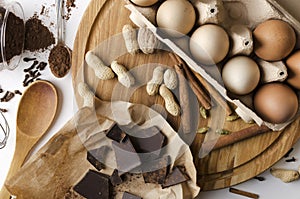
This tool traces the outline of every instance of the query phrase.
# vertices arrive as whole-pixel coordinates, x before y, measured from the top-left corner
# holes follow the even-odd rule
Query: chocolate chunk
[[[100,199],[98,198],[105,199],[110,199],[111,187],[109,179],[109,176],[106,175],[92,170],[89,170],[88,172],[83,178],[76,186],[75,184],[74,190],[81,195],[88,199]]]
[[[117,124],[116,125],[115,124],[111,130],[109,130],[109,132],[105,135],[109,138],[117,142],[122,142],[126,136],[126,133],[125,133],[121,130]]]
[[[152,127],[147,129],[138,131],[131,133],[130,134],[130,139],[133,145],[137,152],[142,153],[151,153],[156,155],[159,156],[160,152],[160,150],[163,146],[165,141],[165,137],[156,127]]]
[[[165,180],[165,181],[162,186],[162,188],[165,188],[179,184],[189,180],[190,179],[188,175],[186,174],[185,169],[184,167],[174,167],[172,171],[167,177]]]
[[[146,168],[145,164],[143,164],[143,171],[150,171],[148,172],[143,172],[143,175],[145,183],[152,183],[159,184],[163,184],[166,178],[168,171],[168,166],[170,162],[170,157],[168,156],[164,156],[164,157],[157,159],[153,161],[149,162],[150,167]]]
[[[76,192],[71,188],[70,190],[69,188],[69,190],[65,195],[63,199],[84,199],[86,198],[82,196]]]
[[[124,192],[122,199],[142,199],[142,198],[127,192]]]
[[[115,141],[112,142],[112,146],[113,146],[116,158],[117,166],[119,173],[119,175],[121,175],[132,170],[137,167],[141,165],[141,163],[140,159],[133,146],[130,140],[128,139],[124,139],[126,140],[120,143]]]
[[[100,171],[100,170],[105,168],[105,166],[104,164],[106,155],[109,149],[110,148],[106,146],[102,146],[102,147],[92,150],[88,151],[87,154],[87,159],[96,169]]]
[[[118,170],[115,169],[113,173],[110,177],[111,184],[114,186],[121,184],[123,181],[121,177],[120,178]]]

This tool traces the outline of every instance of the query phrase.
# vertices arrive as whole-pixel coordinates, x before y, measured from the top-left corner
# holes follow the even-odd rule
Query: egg
[[[298,50],[295,52],[290,56],[288,58],[286,61],[286,65],[288,69],[288,76],[287,81],[290,85],[299,90],[300,90],[300,50]]]
[[[230,44],[229,37],[226,31],[221,27],[217,25],[212,24],[209,24],[198,27],[193,33],[190,40],[190,50],[193,57],[199,62],[206,65],[211,65],[216,64],[223,60],[226,56],[229,50]]]
[[[196,15],[195,10],[193,6],[189,1],[185,0],[169,0],[164,2],[159,6],[156,17],[158,27],[164,29],[164,30],[169,36],[176,37],[180,37],[190,32],[194,25],[196,20]]]
[[[268,20],[263,22],[257,26],[253,32],[254,40],[254,51],[257,56],[265,60],[270,61],[277,61],[281,60],[286,57],[291,53],[294,48],[296,44],[296,35],[294,30],[288,23],[281,20]]]
[[[231,92],[238,95],[244,95],[249,93],[253,91],[257,86],[260,80],[260,71],[258,66],[255,61],[250,58],[246,56],[238,56],[229,60],[224,66],[222,70],[222,77],[225,87]]]
[[[254,97],[254,107],[257,114],[264,120],[271,123],[277,124],[284,123],[292,119],[296,115],[298,108],[298,99],[296,93],[287,85],[283,83],[271,83],[263,85],[255,94]]]
[[[159,1],[157,0],[131,0],[133,3],[139,6],[149,6],[153,5],[157,2]]]

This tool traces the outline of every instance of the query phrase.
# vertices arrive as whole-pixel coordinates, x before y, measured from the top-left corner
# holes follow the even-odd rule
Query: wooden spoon
[[[58,97],[57,92],[55,88],[50,82],[40,80],[31,84],[28,88],[24,93],[20,101],[18,109],[16,125],[16,146],[13,159],[6,180],[13,176],[21,167],[26,157],[29,153],[33,147],[38,141],[46,132],[52,123],[54,119],[56,113],[58,101]],[[0,199],[10,199],[10,194],[3,185],[0,195]]]

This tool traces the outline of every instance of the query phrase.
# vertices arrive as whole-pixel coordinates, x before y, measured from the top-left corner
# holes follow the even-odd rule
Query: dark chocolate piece
[[[139,131],[132,133],[130,133],[130,139],[134,147],[138,153],[151,153],[157,155],[158,157],[160,153],[160,149],[163,147],[165,140],[165,136],[155,127],[151,127],[151,128]]]
[[[120,143],[115,141],[112,142],[112,146],[113,146],[116,158],[117,166],[119,173],[119,175],[121,175],[132,170],[137,167],[141,165],[141,161],[132,144],[130,140],[131,139],[125,139],[124,141]]]
[[[76,186],[75,184],[74,190],[81,195],[88,199],[109,199],[112,197],[110,196],[111,190],[111,186],[109,178],[110,177],[106,175],[92,170],[89,170],[88,172],[83,178]]]
[[[76,192],[75,192],[71,187],[65,195],[63,199],[86,199],[86,198],[82,196]]]
[[[179,184],[189,180],[190,179],[188,175],[186,174],[185,169],[184,167],[174,167],[172,171],[167,177],[165,180],[165,181],[162,186],[162,188],[165,188]]]
[[[148,172],[143,172],[143,175],[145,183],[152,183],[159,184],[163,184],[166,178],[168,171],[168,166],[170,162],[170,157],[168,156],[164,156],[164,157],[157,159],[153,161],[149,162],[150,167],[146,168],[145,167],[145,164],[143,164],[143,171],[145,171],[145,169],[147,169],[146,171],[150,171]]]
[[[142,198],[127,192],[124,192],[122,199],[142,199]]]
[[[123,181],[121,177],[120,178],[119,173],[117,169],[115,169],[113,173],[110,177],[111,184],[114,186],[121,184]]]
[[[96,169],[100,171],[100,170],[105,168],[105,166],[104,164],[106,155],[109,149],[110,148],[106,146],[102,146],[102,147],[88,151],[87,154],[87,159]]]
[[[126,133],[125,133],[121,130],[117,124],[115,125],[114,125],[112,129],[108,130],[110,131],[105,135],[109,138],[117,142],[122,142],[126,136]]]

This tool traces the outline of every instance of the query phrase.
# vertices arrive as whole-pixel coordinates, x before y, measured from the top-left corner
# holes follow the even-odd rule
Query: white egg
[[[231,92],[238,95],[244,95],[249,93],[253,91],[257,86],[259,82],[260,78],[260,71],[258,66],[255,61],[248,57],[244,56],[238,56],[229,60],[224,66],[222,70],[222,77],[225,87]]]
[[[200,26],[199,28],[195,30],[191,37],[190,42],[190,50],[194,58],[199,62],[206,65],[211,65],[216,64],[223,60],[226,56],[229,50],[230,44],[229,37],[226,31],[221,27],[217,25],[212,24],[208,24],[206,25]]]
[[[196,16],[195,10],[193,6],[189,1],[185,0],[169,0],[164,2],[163,2],[158,9],[156,18],[159,29],[160,28],[164,29],[164,30],[169,36],[176,37],[180,37],[190,32],[194,25],[195,24]]]
[[[159,1],[157,0],[131,0],[133,3],[139,6],[149,6],[153,5],[157,2]]]

